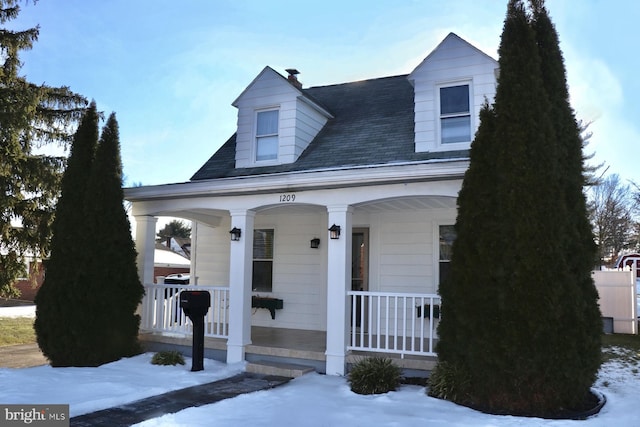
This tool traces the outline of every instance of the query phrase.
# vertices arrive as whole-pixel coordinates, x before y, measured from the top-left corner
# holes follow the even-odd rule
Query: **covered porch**
[[[224,358],[229,364],[248,360],[279,347],[262,345],[262,337],[284,341],[289,352],[282,357],[296,358],[295,336],[307,343],[306,334],[314,337],[322,354],[323,372],[334,375],[345,375],[349,361],[361,354],[383,354],[403,360],[421,359],[433,361],[441,303],[436,290],[441,271],[446,271],[448,260],[446,247],[449,242],[446,232],[455,221],[456,199],[460,181],[452,179],[405,182],[355,187],[309,189],[277,194],[271,192],[218,196],[195,191],[199,186],[185,183],[185,188],[144,189],[132,197],[140,275],[147,290],[142,307],[141,331],[154,339],[188,337],[191,332],[189,321],[183,317],[176,302],[179,289],[173,285],[153,285],[152,251],[157,216],[168,216],[192,220],[194,225],[192,245],[191,286],[210,291],[212,299],[205,334],[212,346],[224,345]],[[274,330],[273,335],[256,333],[262,330]]]

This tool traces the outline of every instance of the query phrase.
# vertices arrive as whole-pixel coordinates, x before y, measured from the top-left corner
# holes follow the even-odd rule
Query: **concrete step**
[[[258,362],[252,362],[247,364],[246,371],[247,372],[265,375],[271,375],[292,378],[297,378],[307,373],[315,371],[314,367],[289,363],[285,363],[268,361],[260,361]]]

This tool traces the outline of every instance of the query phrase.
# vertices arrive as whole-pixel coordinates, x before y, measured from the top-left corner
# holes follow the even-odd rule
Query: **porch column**
[[[231,211],[231,228],[238,227],[241,231],[240,241],[230,241],[230,270],[229,285],[230,289],[229,316],[229,335],[227,343],[227,363],[235,363],[245,361],[245,346],[251,343],[251,294],[252,272],[253,242],[253,235],[255,212],[248,210]]]
[[[155,242],[157,218],[152,216],[140,215],[142,216],[135,216],[136,224],[136,233],[135,244],[137,252],[137,263],[139,278],[143,285],[154,283],[154,258]]]
[[[349,331],[348,300],[346,292],[350,289],[351,276],[352,240],[352,207],[345,205],[340,206],[328,206],[328,228],[335,224],[340,226],[340,235],[338,239],[328,239],[327,302],[327,332],[326,355],[326,374],[331,375],[345,375],[346,349],[349,337]]]

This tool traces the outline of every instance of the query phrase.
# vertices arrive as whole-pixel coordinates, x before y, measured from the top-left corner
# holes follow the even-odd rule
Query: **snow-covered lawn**
[[[103,365],[97,368],[53,368],[49,366],[16,369],[0,368],[0,403],[5,404],[21,403],[28,404],[69,404],[71,417],[111,407],[178,389],[214,381],[236,375],[244,370],[244,364],[228,365],[214,360],[204,359],[204,371],[190,372],[191,360],[185,357],[186,365],[167,366],[151,365],[152,352],[144,354]]]
[[[154,426],[250,426],[254,427],[287,425],[294,426],[438,426],[457,427],[491,426],[495,427],[508,426],[531,427],[535,426],[640,427],[640,366],[615,360],[603,365],[595,388],[606,395],[607,403],[601,413],[585,421],[551,420],[488,415],[426,396],[423,386],[402,386],[398,391],[380,395],[363,396],[352,393],[345,378],[312,374],[297,379],[279,388],[247,394],[206,406],[191,408],[138,424],[145,427]],[[68,403],[73,416],[102,409],[167,391],[232,376],[244,368],[242,364],[231,366],[205,359],[205,371],[190,372],[191,361],[187,358],[184,366],[156,366],[150,364],[152,354],[148,353],[95,368],[53,368],[46,366],[21,369],[0,369],[0,403]]]

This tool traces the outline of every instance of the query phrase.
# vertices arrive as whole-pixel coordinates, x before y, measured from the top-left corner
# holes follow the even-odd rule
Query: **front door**
[[[354,228],[352,235],[352,280],[351,289],[354,291],[368,291],[368,274],[369,252],[369,228]],[[356,298],[356,327],[362,326],[360,312],[362,304],[363,298]],[[367,318],[366,312],[363,319]]]

